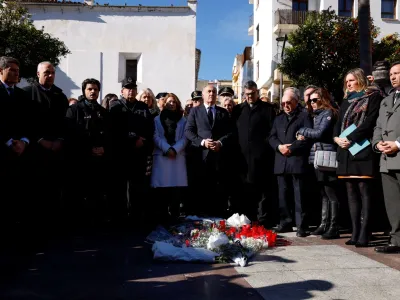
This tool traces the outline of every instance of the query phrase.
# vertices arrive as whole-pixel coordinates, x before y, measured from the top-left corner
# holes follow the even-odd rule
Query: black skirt
[[[315,175],[318,182],[328,182],[335,181],[338,179],[335,171],[331,172],[332,171],[321,171],[317,169],[315,169]]]

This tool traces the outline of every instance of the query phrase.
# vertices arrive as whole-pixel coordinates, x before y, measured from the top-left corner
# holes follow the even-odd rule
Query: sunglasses
[[[312,103],[316,103],[321,99],[319,98],[311,98],[313,99],[309,99]]]

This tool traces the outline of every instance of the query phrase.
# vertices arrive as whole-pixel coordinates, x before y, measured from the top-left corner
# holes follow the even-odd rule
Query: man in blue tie
[[[23,194],[26,183],[25,179],[27,164],[25,163],[26,151],[29,144],[31,136],[30,109],[30,103],[24,91],[16,86],[19,81],[19,62],[16,58],[2,56],[0,59],[0,99],[1,105],[0,118],[0,194],[2,199],[0,209],[0,222],[11,223],[22,220],[17,218],[23,218],[24,206],[24,202],[27,198]]]
[[[226,184],[224,180],[226,177],[226,165],[233,162],[228,160],[226,154],[230,149],[232,142],[233,124],[227,111],[223,108],[216,106],[217,91],[213,85],[209,84],[202,91],[203,104],[192,108],[189,115],[185,131],[185,135],[191,142],[193,147],[199,148],[201,152],[200,174],[198,185],[195,189],[201,194],[201,198],[196,200],[192,199],[190,204],[194,205],[197,209],[196,213],[219,214],[224,210],[224,206],[227,202],[225,195]]]

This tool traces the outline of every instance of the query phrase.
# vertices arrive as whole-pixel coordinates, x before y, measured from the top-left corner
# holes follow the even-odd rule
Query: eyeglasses
[[[321,99],[319,98],[314,98],[312,99],[308,99],[313,103],[315,103],[319,101]]]

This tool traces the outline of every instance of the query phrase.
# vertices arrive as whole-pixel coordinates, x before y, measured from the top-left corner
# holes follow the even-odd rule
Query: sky
[[[220,80],[232,78],[232,68],[234,60],[236,54],[243,53],[244,47],[252,45],[253,37],[248,35],[249,18],[252,13],[253,6],[249,4],[249,0],[198,0],[197,17],[196,48],[201,49],[201,64],[199,74],[199,79],[213,80],[218,79]],[[187,0],[106,0],[104,1],[96,1],[100,4],[107,3],[111,5],[123,5],[126,1],[127,5],[169,6],[172,4],[175,6],[187,6]]]

